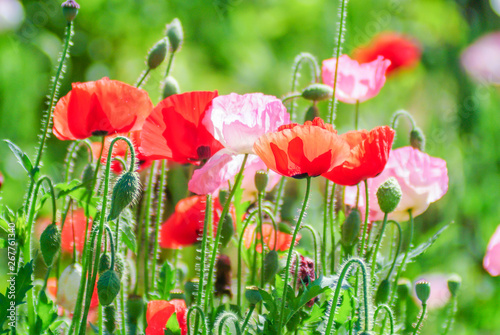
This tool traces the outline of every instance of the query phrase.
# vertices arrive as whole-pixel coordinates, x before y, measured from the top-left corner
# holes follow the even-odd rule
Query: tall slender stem
[[[241,327],[241,333],[244,334],[244,331],[249,321],[254,310],[256,305],[254,304],[252,304],[249,310]]]
[[[374,277],[376,265],[377,254],[379,250],[381,243],[382,239],[383,241],[384,233],[386,228],[388,216],[388,212],[384,214],[383,222],[378,239],[377,240],[375,248],[373,252],[372,258],[371,269],[371,277],[373,281]]]
[[[364,257],[365,253],[365,249],[366,237],[368,223],[369,217],[369,192],[368,181],[366,180],[364,181],[365,191],[365,216],[361,241],[360,257]]]
[[[422,308],[421,313],[419,317],[418,321],[413,332],[413,335],[414,335],[418,334],[419,330],[426,315],[427,309],[427,304],[422,304]]]
[[[254,216],[258,213],[258,211],[254,211],[249,213],[243,224],[238,244],[238,262],[237,285],[237,306],[242,306],[241,290],[242,274],[242,261],[241,252],[245,231],[248,225],[251,221]]]
[[[355,130],[358,130],[359,120],[359,108],[360,102],[358,99],[355,104],[355,119],[354,123],[355,127]]]
[[[401,250],[402,244],[402,232],[400,224],[397,221],[393,220],[389,220],[389,222],[391,222],[396,225],[396,226],[398,230],[398,245],[392,262],[391,267],[387,275],[387,280],[389,280],[395,267],[397,260],[398,257]]]
[[[288,281],[290,270],[291,261],[294,247],[296,240],[299,229],[300,231],[300,226],[305,215],[305,212],[307,207],[310,194],[311,184],[311,177],[308,176],[306,180],[307,182],[306,186],[306,190],[302,207],[299,217],[296,223],[290,246],[288,253],[286,266],[285,269],[284,286],[282,296],[282,301],[280,310],[279,314],[278,329],[278,335],[280,335],[282,331],[282,327],[283,319],[285,311],[285,306],[288,287]]]
[[[146,296],[149,294],[149,272],[150,270],[148,266],[149,262],[149,242],[150,238],[149,234],[151,227],[151,211],[154,194],[153,190],[154,190],[157,161],[154,161],[151,167],[150,172],[146,194],[146,204],[144,222],[144,246],[143,250],[144,254],[143,263],[144,289]]]
[[[283,198],[286,180],[286,178],[285,177],[281,177],[278,187],[278,188],[275,201],[275,208],[274,206],[273,213],[275,218],[279,218],[281,215],[281,207],[283,202]]]
[[[158,194],[156,220],[155,227],[154,244],[152,264],[152,271],[151,286],[154,290],[155,286],[157,267],[157,259],[158,255],[157,255],[159,247],[159,231],[163,215],[163,198],[165,186],[166,176],[166,161],[162,159],[160,170],[161,168]]]
[[[402,262],[399,267],[394,281],[394,288],[391,300],[392,303],[396,295],[394,293],[396,292],[395,288],[399,279],[401,275],[404,270],[408,255],[412,245],[413,236],[414,224],[412,212],[413,211],[409,210],[409,215],[410,217],[409,221],[410,225],[409,229],[410,229],[408,246],[407,246]]]
[[[151,70],[152,69],[148,67],[145,71],[142,72],[140,77],[138,81],[135,86],[138,88],[140,88],[143,83],[149,74]]]
[[[336,185],[334,182],[332,189],[330,198],[329,219],[329,224],[331,228],[331,261],[330,259],[331,273],[335,273],[336,250],[335,235],[335,230],[336,226],[338,226],[339,217],[335,215],[335,197]]]
[[[167,78],[169,76],[173,62],[174,57],[175,53],[176,52],[171,52],[169,58],[167,65],[165,74],[165,78]]]
[[[326,179],[323,204],[323,238],[321,248],[322,274],[326,275],[327,263],[326,248],[327,250],[328,233],[327,235],[330,201],[329,203],[330,196],[329,198],[330,192],[330,180]],[[334,241],[331,242],[334,244]]]

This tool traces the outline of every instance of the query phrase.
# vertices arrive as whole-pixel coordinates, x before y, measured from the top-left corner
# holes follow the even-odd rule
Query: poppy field
[[[265,334],[344,335],[405,334],[499,334],[500,229],[498,195],[500,180],[499,122],[500,98],[500,1],[494,0],[335,0],[102,1],[0,0],[0,321],[1,334],[137,334],[156,335]]]

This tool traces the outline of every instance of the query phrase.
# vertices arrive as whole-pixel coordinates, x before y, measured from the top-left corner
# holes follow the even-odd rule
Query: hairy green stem
[[[371,269],[371,277],[373,281],[374,279],[376,264],[377,255],[382,241],[384,236],[384,233],[386,228],[388,216],[388,213],[385,213],[384,216],[382,225],[379,236],[377,240],[375,248],[373,252],[372,258]]]
[[[157,208],[155,228],[153,256],[152,263],[152,269],[151,286],[154,290],[155,286],[157,269],[157,259],[158,255],[157,255],[159,248],[159,231],[163,215],[163,198],[165,186],[166,176],[166,161],[162,159],[160,170],[161,168],[158,195],[158,204]]]
[[[189,335],[191,334],[190,329],[191,314],[195,311],[197,312],[197,320],[199,315],[200,316],[203,322],[202,335],[206,334],[206,322],[205,315],[200,306],[195,305],[193,306],[192,306],[188,309],[186,321],[187,325],[187,334]],[[197,330],[196,328],[194,334],[197,335]]]
[[[305,229],[310,231],[313,239],[314,257],[315,271],[318,271],[319,267],[318,260],[318,238],[316,230],[310,225],[308,224],[304,224],[298,229]]]
[[[311,76],[314,82],[319,82],[320,71],[318,63],[316,59],[312,54],[303,52],[296,56],[294,62],[292,75],[292,79],[291,92],[295,92],[297,87],[298,83],[299,72],[301,68],[302,62],[307,61],[309,62],[311,69]],[[293,101],[289,108],[290,118],[291,121],[295,121],[295,104]]]
[[[256,210],[250,213],[249,213],[243,224],[238,243],[238,257],[237,290],[237,306],[242,306],[241,281],[242,283],[242,259],[241,255],[242,251],[241,252],[242,247],[245,230],[252,219],[259,212]]]
[[[423,321],[426,315],[427,309],[427,304],[422,304],[422,308],[421,313],[419,317],[418,321],[413,332],[413,335],[414,335],[418,334]]]
[[[380,305],[376,308],[376,309],[373,316],[374,321],[376,321],[378,314],[381,310],[385,310],[390,322],[390,333],[391,335],[394,334],[394,317],[392,311],[388,305],[384,304]]]
[[[245,329],[247,325],[248,324],[254,310],[256,305],[255,304],[251,304],[253,305],[250,305],[250,309],[249,310],[241,327],[241,333],[244,334]]]
[[[365,217],[363,227],[363,231],[361,239],[361,247],[359,255],[362,257],[366,256],[365,255],[365,245],[369,216],[369,192],[368,181],[364,179],[365,193]]]

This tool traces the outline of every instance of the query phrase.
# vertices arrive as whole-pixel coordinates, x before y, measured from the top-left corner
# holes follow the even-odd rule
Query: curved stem
[[[377,256],[381,243],[383,239],[385,230],[387,225],[388,213],[384,214],[383,222],[378,239],[377,240],[375,248],[373,252],[372,258],[371,269],[371,275],[372,281],[374,278],[375,270],[376,266],[376,262]]]
[[[248,154],[245,154],[244,158],[242,162],[241,167],[235,179],[235,183],[224,205],[217,227],[218,227],[213,247],[213,251],[211,257],[208,272],[207,292],[208,296],[205,302],[205,306],[204,310],[206,311],[208,306],[208,301],[213,301],[212,289],[213,281],[213,274],[215,266],[215,263],[219,247],[219,243],[221,235],[223,223],[228,213],[231,202],[236,191],[238,189],[242,179],[244,169],[248,158]]]
[[[281,99],[283,104],[284,103],[288,101],[288,100],[292,100],[298,98],[300,98],[302,95],[299,93],[293,93],[291,94],[290,94]]]
[[[373,316],[374,321],[376,321],[377,317],[379,312],[383,309],[385,310],[390,322],[390,333],[391,335],[394,334],[394,317],[392,311],[388,305],[384,304],[380,305],[376,308],[376,309]]]
[[[306,190],[302,207],[300,214],[295,227],[290,246],[288,253],[287,261],[285,269],[284,288],[283,288],[281,308],[280,307],[278,326],[278,335],[280,335],[282,331],[283,315],[284,317],[286,299],[288,287],[288,281],[290,270],[291,261],[294,247],[299,229],[300,226],[305,215],[305,211],[307,207],[310,194],[311,184],[311,177],[308,176],[306,180],[307,182],[306,186]]]
[[[298,82],[299,73],[303,61],[308,61],[311,67],[312,77],[314,82],[319,82],[320,71],[318,63],[316,59],[312,54],[303,52],[296,56],[294,61],[292,79],[291,92],[295,92]],[[291,103],[289,110],[290,116],[290,120],[295,120],[295,103]]]
[[[318,252],[318,239],[316,230],[310,225],[306,224],[303,224],[299,229],[299,230],[304,229],[306,229],[310,231],[313,239],[314,255],[315,272],[316,271],[318,271],[318,256],[317,258]]]
[[[190,325],[191,315],[196,309],[196,312],[200,315],[202,320],[203,320],[203,333],[201,334],[205,334],[206,333],[206,329],[205,314],[204,314],[202,309],[199,306],[195,305],[196,306],[192,306],[188,309],[186,321],[187,323],[187,334],[189,335],[190,333]],[[196,329],[194,334],[197,334],[197,330]]]
[[[239,325],[239,321],[235,314],[230,313],[232,314],[227,314],[222,317],[219,322],[218,329],[218,334],[221,335],[224,333],[224,326],[226,326],[226,320],[232,319],[233,322],[236,330],[236,334],[238,335],[242,334],[241,329]]]
[[[364,331],[368,331],[370,323],[369,317],[370,317],[368,301],[368,284],[367,271],[366,266],[363,260],[359,258],[350,258],[344,265],[341,271],[334,294],[334,296],[330,305],[331,307],[326,330],[324,334],[329,335],[331,334],[333,323],[335,316],[336,310],[341,288],[345,279],[347,274],[352,266],[356,263],[360,266],[363,274],[363,293],[365,313]]]
[[[142,84],[145,80],[149,74],[151,70],[152,69],[148,67],[145,71],[142,72],[135,86],[138,88],[140,88]]]
[[[419,330],[426,315],[427,308],[427,304],[422,304],[422,308],[420,316],[413,332],[413,335],[414,335],[418,334]]]
[[[158,201],[157,199],[158,206],[156,216],[155,231],[154,240],[154,244],[152,264],[152,271],[151,286],[154,290],[155,286],[157,267],[157,259],[158,255],[157,255],[159,248],[159,231],[163,215],[163,199],[165,186],[166,176],[166,161],[162,160],[160,169],[161,170],[158,193]]]
[[[283,201],[284,190],[286,181],[286,177],[281,177],[278,187],[278,188],[275,201],[275,206],[273,212],[275,218],[279,218],[281,215],[281,208]]]
[[[237,284],[237,306],[242,306],[241,292],[242,270],[242,261],[241,252],[243,241],[244,234],[247,227],[253,217],[257,214],[258,214],[258,211],[254,211],[250,213],[249,214],[243,224],[242,229],[238,243],[238,263]]]
[[[241,333],[244,334],[244,331],[248,323],[255,308],[255,306],[254,304],[250,305],[250,308],[241,327]]]
[[[365,192],[365,218],[364,220],[363,231],[361,239],[361,243],[360,256],[364,257],[365,253],[365,249],[366,237],[368,223],[369,215],[369,191],[368,184],[367,180],[364,180]]]
[[[169,76],[173,62],[174,57],[175,53],[176,52],[171,52],[169,58],[167,65],[165,74],[165,78],[167,78]]]
[[[398,110],[393,116],[391,123],[392,128],[395,129],[397,126],[398,119],[402,116],[406,117],[410,122],[413,130],[414,129],[416,128],[416,124],[411,114],[404,110]]]

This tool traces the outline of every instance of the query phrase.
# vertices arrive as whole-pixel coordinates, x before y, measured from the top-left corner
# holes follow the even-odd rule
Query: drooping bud
[[[255,305],[262,301],[262,297],[258,287],[254,286],[251,286],[246,288],[245,295],[246,299],[249,301],[250,305]]]
[[[313,121],[314,119],[315,118],[320,116],[318,107],[314,104],[315,105],[310,106],[306,112],[304,122],[309,121]]]
[[[228,214],[226,214],[226,216],[222,223],[221,239],[220,241],[221,245],[223,248],[227,246],[234,234],[234,225],[232,216]]]
[[[68,23],[73,21],[77,15],[79,10],[80,6],[76,1],[72,0],[68,0],[61,5],[63,13]]]
[[[388,279],[383,279],[380,283],[377,290],[375,298],[375,301],[377,305],[383,304],[387,302],[389,297],[390,291],[390,283]]]
[[[168,40],[165,38],[163,38],[155,44],[150,50],[147,57],[147,64],[150,69],[154,69],[161,65],[164,60],[166,56],[168,45]]]
[[[103,254],[102,254],[100,258],[99,263],[98,271],[99,275],[101,275],[105,272],[110,269],[111,265],[111,258],[109,254],[107,253]]]
[[[166,30],[166,34],[169,40],[169,48],[171,52],[176,52],[181,46],[183,42],[184,37],[183,34],[183,29],[180,20],[176,17],[171,23],[167,24]]]
[[[453,297],[456,297],[460,288],[461,284],[461,278],[459,275],[455,274],[451,275],[447,282],[448,288],[450,292]]]
[[[83,170],[82,175],[82,182],[83,186],[88,190],[86,191],[91,191],[93,185],[93,181],[95,172],[95,168],[94,164],[87,164]]]
[[[304,99],[315,101],[319,101],[326,100],[331,98],[333,94],[333,88],[328,85],[317,83],[315,83],[310,85],[303,90],[301,94]]]
[[[119,177],[113,189],[112,197],[111,202],[111,209],[107,220],[112,220],[116,219],[125,208],[136,201],[140,194],[140,182],[139,175],[135,172],[127,171]]]
[[[279,262],[278,255],[277,251],[273,250],[270,250],[266,255],[264,261],[264,282],[268,282],[271,281],[278,272],[279,266]]]
[[[55,256],[61,247],[61,234],[59,228],[53,223],[48,225],[41,235],[40,240],[40,246],[42,255],[44,261],[47,266],[52,266]]]
[[[122,255],[120,254],[115,254],[115,264],[114,269],[119,277],[121,280],[125,272],[125,263]]]
[[[56,300],[57,304],[70,312],[74,311],[78,297],[79,286],[82,274],[82,268],[80,264],[75,263],[68,266],[62,273],[59,278],[58,283],[57,297]]]
[[[118,294],[120,290],[121,285],[120,280],[117,274],[114,270],[108,270],[101,275],[98,281],[97,286],[98,296],[100,304],[104,306],[110,305],[114,300]]]
[[[382,212],[386,213],[390,213],[395,210],[399,203],[401,199],[402,195],[402,191],[398,182],[394,177],[390,177],[390,178],[386,180],[383,184],[381,184],[376,193],[379,205]]]
[[[163,82],[162,95],[163,99],[164,99],[175,94],[179,94],[180,90],[179,85],[175,78],[171,76],[168,76]]]
[[[421,281],[415,284],[415,291],[418,299],[423,303],[421,304],[426,304],[428,299],[429,299],[430,293],[431,287],[430,289],[430,284],[426,281]]]
[[[113,334],[116,328],[116,310],[114,306],[110,305],[111,306],[106,306],[104,309],[104,324],[108,333],[109,334]]]
[[[424,151],[425,147],[425,136],[420,128],[416,127],[410,132],[410,144],[412,147],[417,149],[421,151]]]
[[[341,243],[347,250],[351,250],[358,241],[358,237],[360,233],[361,225],[361,215],[359,209],[353,208],[341,228]]]
[[[411,289],[411,283],[409,279],[405,278],[401,278],[398,282],[397,287],[397,291],[398,299],[400,299],[402,301],[406,300],[410,293]]]
[[[255,184],[257,191],[261,193],[264,192],[265,192],[268,182],[268,176],[267,171],[262,170],[258,170],[260,171],[257,171],[254,178]]]

